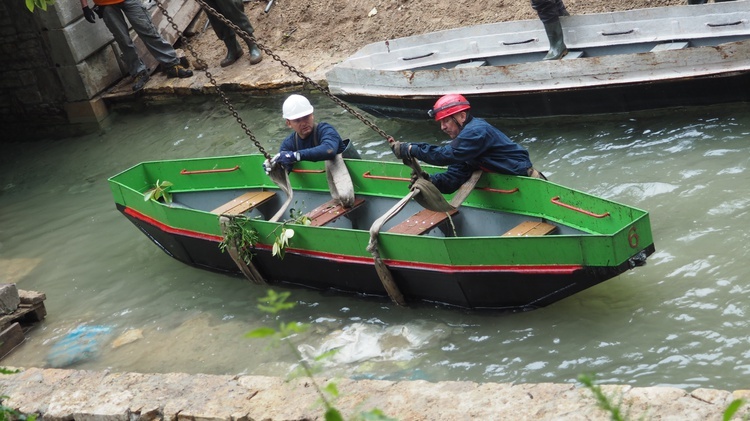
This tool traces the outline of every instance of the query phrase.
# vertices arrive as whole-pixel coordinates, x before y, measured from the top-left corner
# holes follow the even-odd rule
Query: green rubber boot
[[[236,62],[244,53],[239,43],[234,35],[229,38],[224,40],[227,47],[227,54],[225,58],[220,62],[220,67],[226,67]]]
[[[262,55],[261,51],[257,45],[253,42],[248,42],[248,44],[250,55],[250,64],[252,65],[260,63],[262,60]]]
[[[564,44],[562,27],[559,19],[557,22],[544,24],[544,27],[549,41],[550,47],[549,51],[543,60],[558,60],[565,56],[569,52],[565,44]]]

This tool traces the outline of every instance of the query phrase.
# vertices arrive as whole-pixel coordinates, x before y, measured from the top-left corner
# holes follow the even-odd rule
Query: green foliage
[[[272,254],[273,256],[277,256],[283,260],[286,247],[288,246],[289,240],[293,237],[295,233],[293,229],[287,228],[287,224],[310,225],[311,221],[310,218],[303,213],[296,209],[293,208],[289,210],[291,219],[284,221],[280,227],[280,233],[276,238],[273,245]]]
[[[144,201],[153,200],[157,201],[163,198],[164,202],[168,203],[172,202],[171,194],[167,191],[173,184],[168,181],[161,181],[157,180],[155,186],[144,193]]]
[[[303,374],[309,378],[325,409],[324,416],[325,421],[344,421],[342,414],[332,405],[332,400],[339,396],[338,388],[334,382],[330,382],[323,387],[319,386],[314,377],[315,369],[302,356],[292,341],[291,337],[308,329],[310,325],[297,322],[280,322],[278,330],[268,327],[261,327],[248,332],[244,337],[251,338],[273,338],[272,345],[277,346],[284,342],[300,362]],[[268,290],[267,295],[258,299],[258,308],[264,312],[275,315],[282,311],[294,308],[297,303],[287,302],[290,292],[277,293],[272,290]],[[397,421],[384,415],[380,410],[375,409],[370,411],[361,413],[354,419],[366,421]],[[331,350],[314,358],[316,363],[335,354],[336,350]]]
[[[620,410],[620,403],[614,404],[611,402],[610,398],[606,396],[598,385],[594,384],[594,375],[580,374],[578,379],[583,385],[593,393],[597,401],[597,406],[602,409],[610,413],[611,421],[624,421],[628,419],[627,414],[623,415]],[[722,419],[724,421],[729,421],[746,402],[742,399],[733,400],[724,411]],[[746,421],[750,418],[747,414],[742,419]]]
[[[729,421],[736,413],[746,402],[742,399],[733,400],[725,410],[723,414],[722,421]],[[750,416],[746,415],[741,419],[748,420]]]
[[[26,7],[27,7],[29,11],[33,13],[35,8],[39,8],[45,11],[46,11],[48,6],[54,4],[54,0],[25,0]]]
[[[610,402],[610,398],[605,395],[599,386],[594,384],[594,376],[592,375],[581,374],[578,378],[579,381],[594,394],[594,396],[597,401],[597,406],[602,409],[610,413],[611,421],[626,421],[620,411],[619,404],[614,405]]]
[[[253,228],[247,226],[248,218],[244,216],[230,216],[225,236],[218,246],[223,253],[230,245],[234,245],[237,249],[239,257],[249,266],[255,254],[252,252],[254,245],[259,241],[259,233]]]

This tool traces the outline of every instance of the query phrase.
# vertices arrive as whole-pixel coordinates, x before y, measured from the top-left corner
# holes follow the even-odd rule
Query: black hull
[[[546,306],[618,275],[632,267],[627,262],[617,267],[585,267],[563,275],[559,274],[530,273],[509,271],[465,272],[457,271],[431,271],[416,269],[392,268],[391,272],[407,302],[435,303],[469,309],[491,309],[507,311],[524,311]],[[267,249],[256,249],[255,265],[268,282],[303,287],[311,289],[380,297],[388,297],[376,272],[372,259],[334,259],[313,254],[286,252],[283,262]],[[242,276],[237,267],[228,254],[219,250],[220,239],[164,231],[158,226],[128,214],[118,205],[121,212],[168,255],[186,264],[202,269]],[[645,251],[647,255],[655,250],[651,244]]]
[[[688,106],[701,106],[742,102],[750,102],[750,71],[717,76],[688,78],[658,82],[645,82],[636,84],[601,86],[563,90],[465,95],[471,103],[473,115],[486,118],[528,118],[623,113]],[[431,109],[439,95],[427,97],[411,97],[405,94],[391,97],[380,97],[341,94],[340,98],[374,115],[414,119],[428,119],[427,110]]]

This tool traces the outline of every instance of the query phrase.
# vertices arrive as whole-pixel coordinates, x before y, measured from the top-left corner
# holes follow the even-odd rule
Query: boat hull
[[[470,309],[527,310],[545,306],[641,265],[655,249],[647,212],[535,178],[484,174],[452,219],[428,227],[422,234],[408,234],[395,230],[423,208],[412,200],[380,229],[377,236],[379,254],[407,303],[436,303]],[[269,199],[243,211],[246,228],[256,230],[259,239],[254,245],[252,263],[267,283],[341,292],[362,296],[389,297],[368,248],[371,226],[408,192],[410,168],[398,163],[361,160],[345,160],[362,206],[321,226],[269,221],[286,199],[263,172],[261,154],[141,163],[109,179],[117,209],[168,255],[190,266],[241,277],[240,269],[228,253],[222,252],[221,208],[247,194],[272,193]],[[300,162],[290,176],[296,207],[308,211],[330,200],[323,163]],[[144,200],[144,193],[159,180],[172,182],[173,203]],[[281,259],[272,253],[275,238],[283,225],[296,231]],[[555,230],[544,235],[503,235],[525,223],[537,224],[543,222]],[[426,165],[422,168],[430,172],[437,169]]]

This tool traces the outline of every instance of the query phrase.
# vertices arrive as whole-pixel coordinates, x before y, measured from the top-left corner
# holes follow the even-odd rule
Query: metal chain
[[[224,103],[244,131],[260,152],[266,159],[270,160],[271,156],[263,147],[241,118],[224,92],[220,88],[218,83],[208,69],[207,63],[200,57],[189,42],[186,36],[179,29],[172,18],[162,4],[160,0],[155,0],[158,7],[167,20],[178,35],[181,41],[190,52],[195,59],[198,66],[203,69],[207,77],[211,82]],[[199,0],[205,8],[209,6]],[[215,13],[217,12],[211,8]]]
[[[307,76],[276,54],[270,49],[257,42],[253,35],[248,33],[227,19],[220,13],[211,7],[202,0],[196,0],[206,11],[220,20],[229,27],[244,40],[248,43],[253,43],[267,55],[271,57],[300,78],[306,83],[316,88],[335,103],[343,108],[381,136],[386,139],[390,137],[388,134],[340,99],[333,95],[327,87],[324,87]],[[208,66],[198,55],[189,43],[187,39],[174,22],[160,2],[160,0],[155,0],[161,12],[167,19],[182,41],[204,71],[215,87],[217,91],[234,116],[254,143],[269,160],[270,158],[260,145],[236,112],[216,81],[208,70]]]

